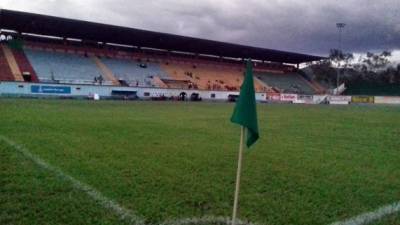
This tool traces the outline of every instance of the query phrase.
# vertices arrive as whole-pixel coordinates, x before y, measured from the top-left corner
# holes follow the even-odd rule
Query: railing
[[[336,88],[331,90],[331,93],[334,95],[341,95],[346,89],[345,83],[343,83],[338,87]]]
[[[41,79],[39,80],[43,83],[63,84],[78,84],[95,85],[100,85],[100,83],[98,82],[91,81],[87,80],[79,80],[61,79],[54,80],[50,79]],[[110,81],[103,81],[101,84],[102,85],[111,86],[114,84]]]

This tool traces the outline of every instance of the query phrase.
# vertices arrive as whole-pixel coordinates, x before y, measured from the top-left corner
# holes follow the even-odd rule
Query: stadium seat
[[[299,74],[295,73],[280,73],[264,72],[260,73],[258,72],[254,74],[256,75],[256,77],[264,82],[270,86],[277,89],[281,92],[287,93],[310,94],[314,94],[315,92],[314,90]]]
[[[8,46],[9,45],[2,45],[1,47],[9,67],[13,76],[13,80],[18,81],[24,81],[24,79],[22,75],[22,73],[19,67],[12,51]]]
[[[13,81],[15,80],[13,76],[10,68],[8,64],[8,62],[2,49],[0,49],[0,81]]]
[[[134,62],[136,61],[125,59],[120,59],[102,58],[101,61],[112,71],[114,75],[117,79],[122,80],[129,84],[131,86],[143,86],[147,87],[152,86],[158,86],[159,80],[157,79],[158,82],[152,82],[155,77],[163,79],[164,78],[168,79],[169,77],[161,68],[158,64],[146,62],[147,63]]]
[[[30,81],[33,82],[38,82],[39,80],[33,68],[25,54],[24,51],[15,49],[12,50],[18,65],[22,73],[22,74],[27,73],[31,74],[30,75]]]
[[[212,90],[238,91],[243,81],[244,75],[244,69],[240,67],[236,66],[231,66],[219,64],[216,62],[210,63],[212,62],[206,63],[204,61],[200,63],[191,62],[193,63],[174,62],[170,62],[161,66],[174,80],[189,81],[199,88],[197,89]],[[255,81],[255,87],[257,91],[263,91],[267,88],[259,82]]]
[[[96,65],[93,60],[87,57],[74,54],[57,52],[43,51],[39,50],[25,49],[25,53],[34,69],[40,81],[45,82],[75,83],[87,84],[94,83],[94,78],[100,76],[101,72]],[[105,76],[103,84],[107,84],[108,81]]]

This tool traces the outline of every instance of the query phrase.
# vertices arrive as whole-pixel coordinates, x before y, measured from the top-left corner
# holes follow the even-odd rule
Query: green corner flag
[[[238,163],[236,179],[236,183],[232,217],[232,221],[231,225],[236,225],[236,220],[238,208],[240,183],[243,153],[243,145],[246,128],[247,130],[247,140],[246,144],[248,148],[252,145],[258,140],[259,136],[257,120],[256,102],[252,68],[252,64],[251,60],[248,60],[246,66],[246,72],[244,80],[240,91],[240,95],[235,107],[231,120],[234,123],[241,125],[241,133],[239,151]]]
[[[238,124],[246,128],[248,132],[247,133],[247,139],[246,144],[248,148],[252,145],[258,140],[259,136],[257,117],[256,104],[254,84],[253,77],[252,64],[251,60],[248,60],[246,66],[246,72],[244,81],[241,87],[240,94],[239,98],[236,104],[233,114],[231,118],[231,122]]]

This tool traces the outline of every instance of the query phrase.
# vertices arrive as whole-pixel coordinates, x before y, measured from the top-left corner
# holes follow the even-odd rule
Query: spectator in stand
[[[103,76],[100,74],[98,78],[98,81],[101,86],[104,80]]]
[[[55,72],[51,71],[51,78],[52,82],[55,82],[55,78],[54,73]]]

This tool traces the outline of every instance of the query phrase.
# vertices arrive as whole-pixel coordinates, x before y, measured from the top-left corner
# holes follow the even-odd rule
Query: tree
[[[319,62],[311,66],[311,68],[315,76],[315,79],[320,82],[330,85],[335,83],[336,74],[336,70],[332,67],[332,64],[330,60],[328,59],[326,60],[322,60]]]
[[[379,70],[385,69],[388,65],[390,62],[389,57],[391,56],[391,52],[387,51],[383,51],[383,52],[379,54],[375,54],[367,51],[366,58],[363,59],[362,63],[370,70],[376,72]]]
[[[340,79],[341,82],[345,82],[347,86],[358,83],[389,84],[400,84],[400,64],[394,66],[390,66],[391,51],[383,51],[380,53],[375,53],[369,52],[365,55],[361,55],[357,60],[354,59],[354,55],[351,53],[344,53],[341,51],[336,49],[332,49],[328,58],[317,63],[311,66],[317,81],[326,83],[333,88],[336,84],[337,69],[341,74]]]
[[[331,49],[330,52],[329,59],[331,62],[331,63],[336,65],[336,67],[345,68],[349,68],[352,64],[353,58],[354,60],[354,55],[351,53],[344,53],[340,50],[336,49]]]

